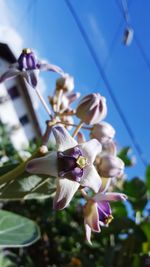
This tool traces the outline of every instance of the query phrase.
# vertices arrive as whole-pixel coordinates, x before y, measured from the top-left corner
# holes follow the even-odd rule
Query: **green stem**
[[[72,133],[72,137],[75,137],[76,136],[83,125],[83,122],[81,120],[80,122],[76,128],[73,134]]]
[[[10,181],[15,179],[25,171],[25,169],[27,162],[31,160],[33,158],[38,156],[39,155],[39,151],[37,150],[31,157],[24,162],[23,162],[18,166],[12,170],[8,172],[0,177],[0,185],[2,185],[2,184],[10,182]]]

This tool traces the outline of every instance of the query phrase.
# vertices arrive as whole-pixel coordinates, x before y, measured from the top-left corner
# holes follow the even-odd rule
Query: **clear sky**
[[[64,0],[4,0],[11,15],[12,26],[18,31],[24,41],[24,46],[37,50],[40,56],[47,59],[51,62],[60,66],[67,72],[74,76],[75,80],[75,88],[85,94],[92,92],[99,92],[107,98],[108,110],[108,114],[106,121],[110,122],[115,128],[117,133],[116,139],[120,147],[128,145],[132,147],[133,153],[137,158],[137,163],[133,169],[128,171],[128,175],[144,175],[145,169],[123,124],[101,77],[77,26]],[[119,8],[120,0],[70,0],[76,11],[90,39],[100,61],[104,67],[108,79],[119,104],[121,107],[135,136],[143,151],[148,162],[150,162],[150,113],[149,108],[150,104],[150,67],[145,62],[134,38],[130,47],[125,47],[122,43],[123,33],[125,28],[125,24],[122,13]],[[149,14],[150,10],[150,1],[146,0],[128,0],[131,21],[136,36],[140,41],[147,57],[150,59],[149,51],[150,43],[150,18]],[[45,93],[45,97],[53,90],[55,74],[48,74],[43,76],[46,81],[47,89]],[[44,121],[47,117],[44,110],[40,109],[40,116]]]

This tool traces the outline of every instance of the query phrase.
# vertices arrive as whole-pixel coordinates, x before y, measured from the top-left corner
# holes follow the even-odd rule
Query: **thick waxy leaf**
[[[128,197],[128,199],[132,205],[135,210],[141,210],[141,212],[147,203],[147,200],[146,187],[145,183],[137,177],[135,177],[130,181],[126,181],[124,184],[124,192]]]
[[[149,193],[150,196],[150,164],[147,168],[146,173],[146,181],[147,189]]]
[[[133,165],[133,161],[132,157],[129,156],[130,151],[130,147],[126,147],[124,148],[119,152],[118,157],[122,159],[126,167],[129,167]]]
[[[32,244],[37,241],[40,237],[40,234],[39,229],[36,223],[26,218],[4,210],[0,210],[0,247],[19,247],[28,246]]]
[[[54,191],[54,186],[52,182],[53,180],[50,178],[40,176],[36,175],[32,175],[28,176],[30,175],[26,173],[22,176],[1,188],[0,189],[0,200],[13,200],[28,199],[47,198],[51,196],[51,195]]]
[[[5,252],[6,251],[1,251],[0,254],[0,267],[16,267],[17,261],[17,257],[16,255],[12,253],[7,251]]]
[[[14,164],[11,164],[5,165],[1,167],[0,168],[0,175],[2,175],[12,170],[18,166],[18,163]]]

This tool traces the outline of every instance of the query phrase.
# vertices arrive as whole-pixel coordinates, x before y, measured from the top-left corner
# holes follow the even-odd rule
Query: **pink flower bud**
[[[73,77],[68,75],[69,74],[65,74],[64,76],[58,79],[57,78],[56,85],[56,90],[63,90],[65,92],[71,92],[74,88],[74,81]]]
[[[103,97],[98,93],[94,93],[86,96],[79,102],[76,113],[77,117],[87,124],[91,124],[92,125],[97,123],[106,117],[107,112],[106,99]]]
[[[92,127],[91,136],[92,138],[96,138],[99,142],[104,144],[105,143],[111,141],[114,137],[115,133],[115,129],[108,123],[104,122],[100,122],[102,123],[95,124],[93,128]]]
[[[124,165],[123,161],[119,158],[112,155],[106,155],[101,157],[100,162],[98,166],[98,170],[99,174],[103,177],[120,177],[123,173],[124,169]]]

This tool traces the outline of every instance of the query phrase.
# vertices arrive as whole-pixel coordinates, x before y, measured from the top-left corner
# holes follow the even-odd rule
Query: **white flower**
[[[31,173],[47,174],[52,176],[57,177],[57,188],[55,197],[53,205],[55,209],[62,209],[66,207],[70,202],[73,196],[80,186],[87,187],[91,188],[94,192],[98,192],[101,185],[101,179],[94,166],[93,163],[97,154],[101,152],[101,145],[95,138],[89,141],[81,144],[79,144],[73,139],[69,133],[64,127],[57,125],[52,128],[53,133],[56,141],[58,151],[54,151],[49,153],[43,157],[34,159],[30,161],[27,165],[27,171]]]

